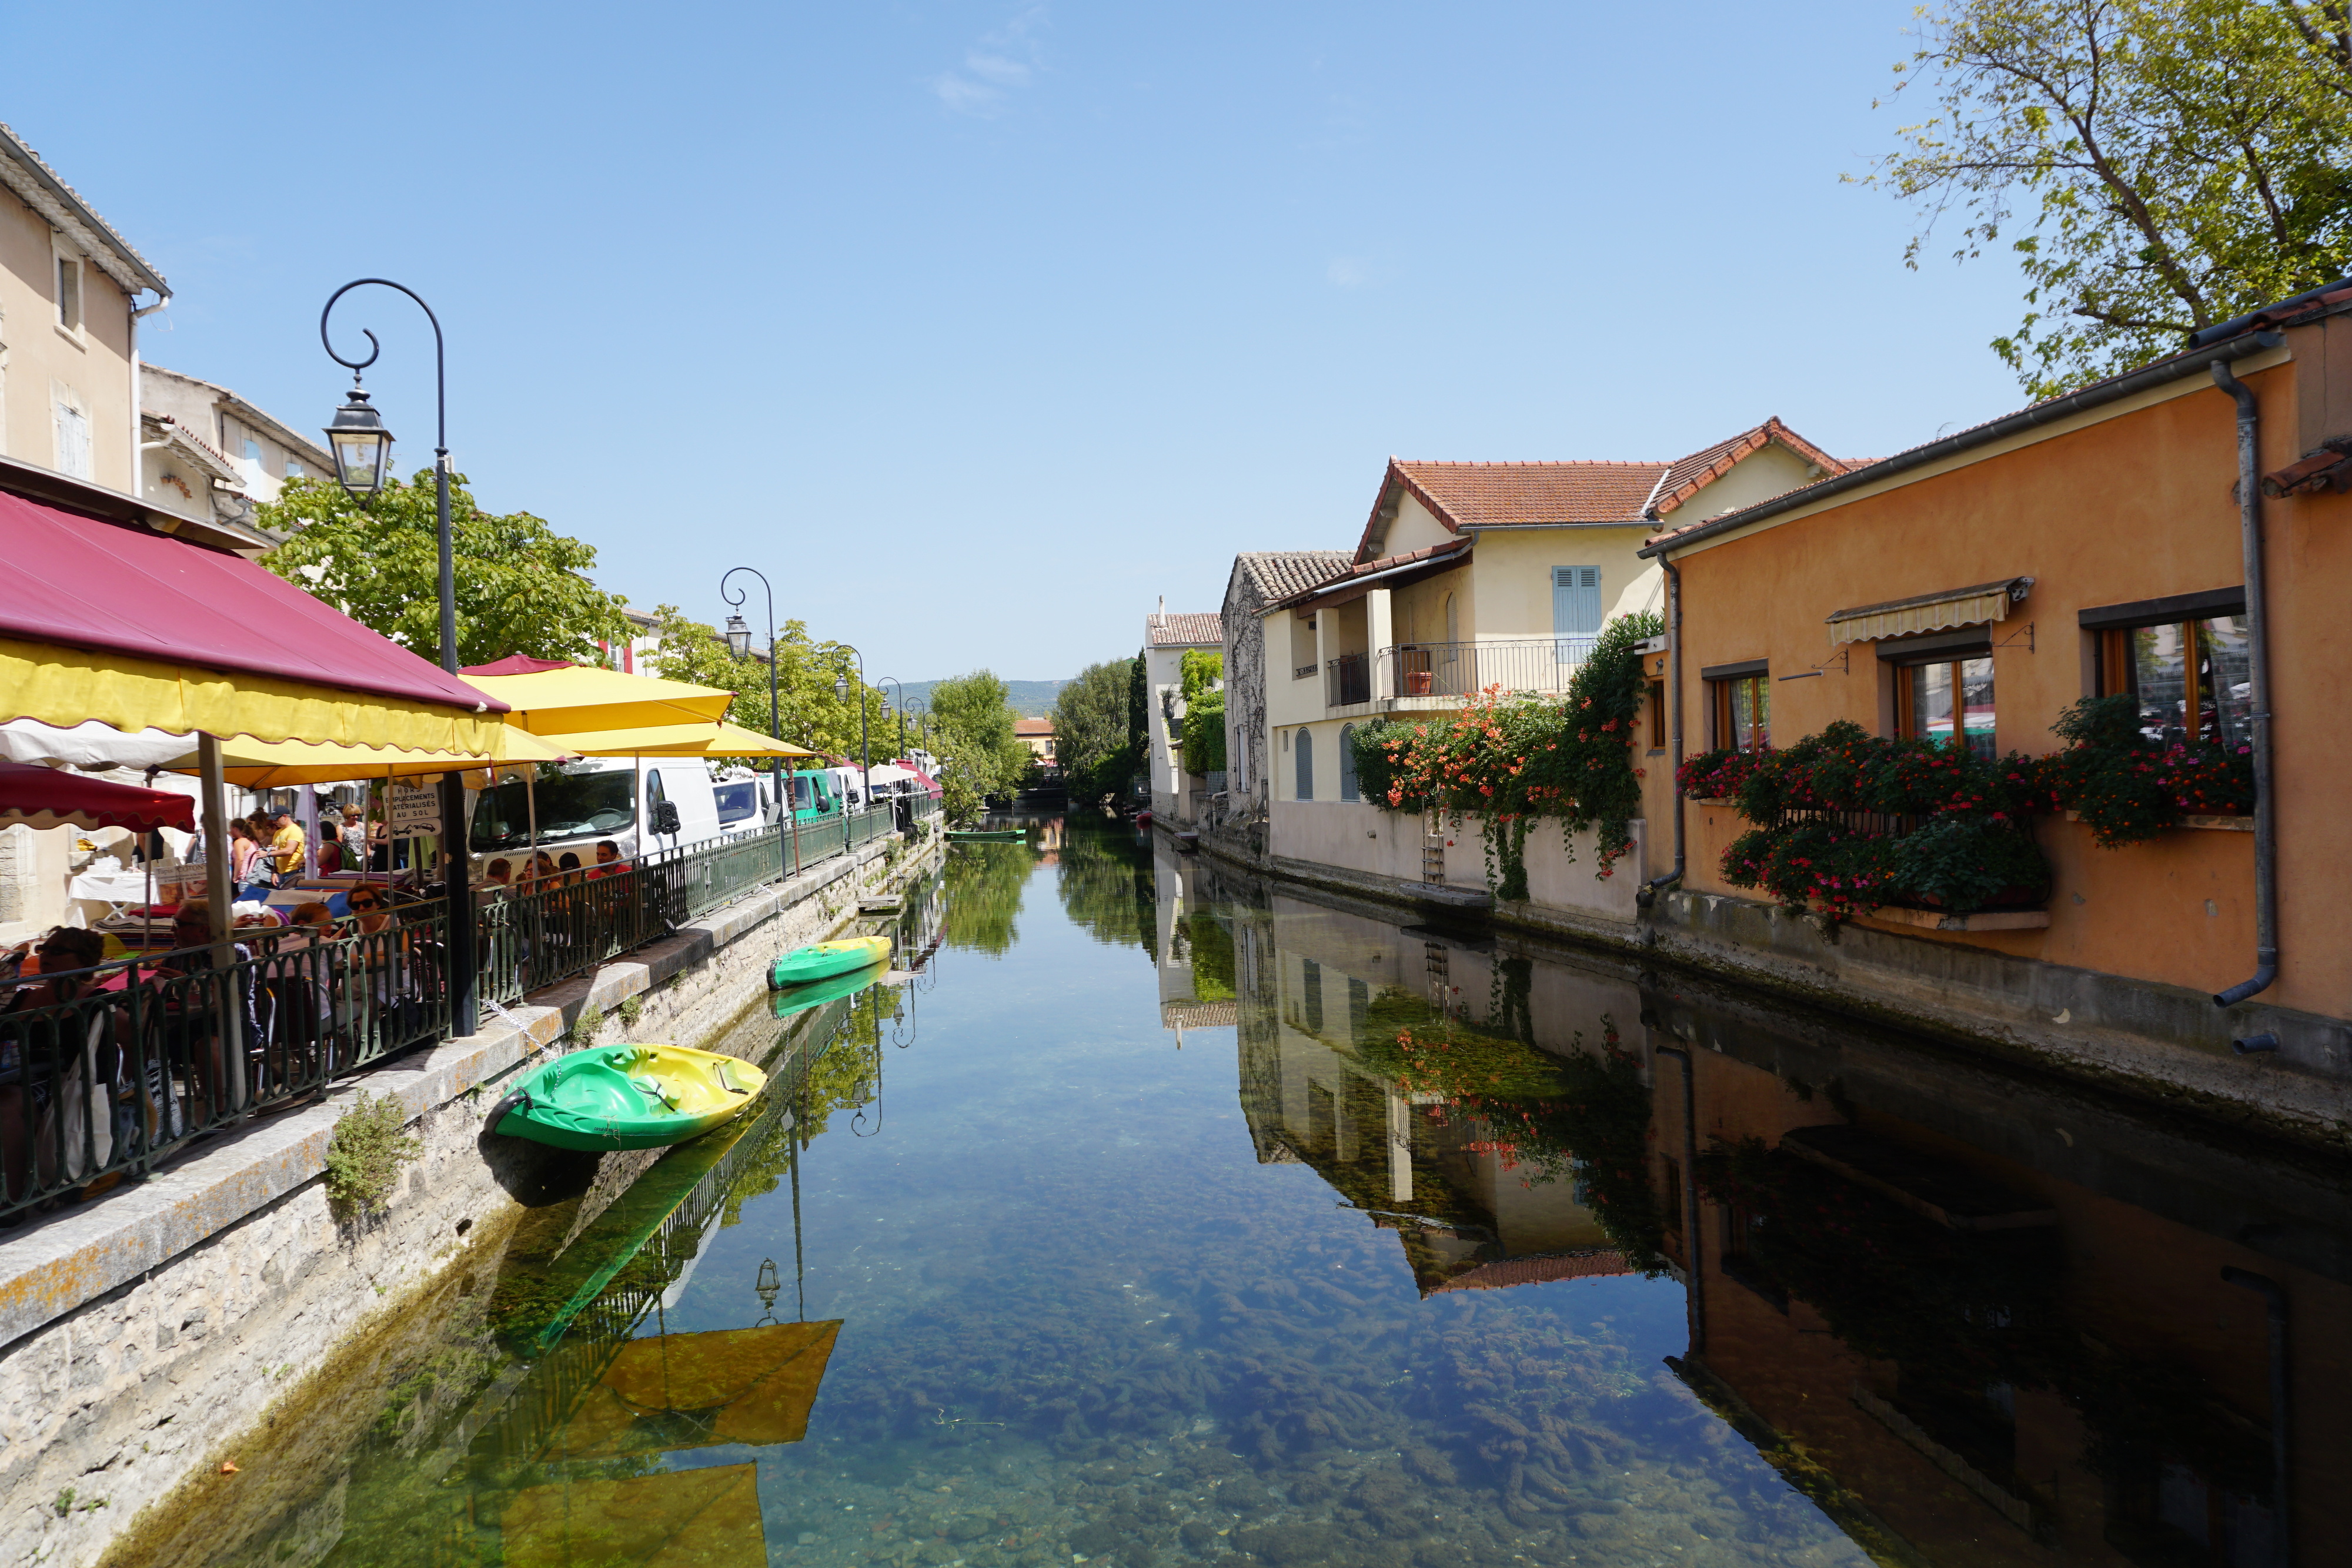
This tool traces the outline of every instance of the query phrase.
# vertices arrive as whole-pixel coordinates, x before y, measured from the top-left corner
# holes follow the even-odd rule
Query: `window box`
[[[2254,818],[2251,816],[2193,815],[2181,818],[2178,825],[2181,829],[2251,832],[2254,831]],[[2082,820],[2078,811],[2069,810],[2063,814],[2068,821],[2078,822]]]

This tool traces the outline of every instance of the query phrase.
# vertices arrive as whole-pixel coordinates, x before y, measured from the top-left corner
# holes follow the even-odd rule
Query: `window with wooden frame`
[[[1706,667],[1700,672],[1709,695],[1713,747],[1747,751],[1767,749],[1769,745],[1769,679],[1768,660],[1755,660],[1734,664]]]
[[[2241,745],[2250,742],[2250,643],[2242,587],[2084,610],[2079,616],[2083,629],[2097,637],[2097,695],[2130,695],[2137,699],[2142,734],[2158,746],[2209,740]]]
[[[1970,752],[1988,760],[1995,757],[1994,664],[1989,648],[1971,651],[1916,655],[1897,661],[1896,708],[1897,732],[1902,736],[1944,742],[1963,739]]]
[[[1647,682],[1648,746],[1653,752],[1664,750],[1668,743],[1668,699],[1664,681],[1654,679]]]

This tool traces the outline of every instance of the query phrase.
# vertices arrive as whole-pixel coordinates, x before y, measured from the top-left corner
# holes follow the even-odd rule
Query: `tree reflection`
[[[1057,891],[1067,916],[1101,944],[1142,947],[1156,958],[1155,876],[1150,848],[1106,823],[1099,828],[1075,823],[1064,845],[1057,867]]]
[[[945,911],[940,925],[945,946],[1001,956],[1012,949],[1018,938],[1017,920],[1025,884],[1035,864],[1034,853],[1026,843],[974,842],[953,845],[944,869]]]

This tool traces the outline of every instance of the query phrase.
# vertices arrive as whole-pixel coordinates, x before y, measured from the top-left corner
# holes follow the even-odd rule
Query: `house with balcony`
[[[1182,693],[1182,659],[1188,650],[1222,653],[1225,641],[1219,613],[1166,612],[1163,598],[1160,610],[1147,616],[1144,639],[1150,779],[1151,809],[1158,822],[1189,825],[1200,817],[1211,789],[1223,787],[1222,778],[1213,786],[1210,776],[1186,771],[1183,756],[1183,720],[1186,709]]]
[[[1473,846],[1433,842],[1360,798],[1348,739],[1353,724],[1376,716],[1454,709],[1481,692],[1562,693],[1609,619],[1664,607],[1663,571],[1637,553],[1662,527],[1740,509],[1849,469],[1776,418],[1677,459],[1656,461],[1436,462],[1391,458],[1349,563],[1265,604],[1259,612],[1264,698],[1228,696],[1228,713],[1263,711],[1267,806],[1266,857],[1381,879],[1484,888],[1485,866]],[[1609,918],[1632,920],[1631,876],[1608,892]],[[1589,890],[1563,868],[1560,897],[1590,902]]]

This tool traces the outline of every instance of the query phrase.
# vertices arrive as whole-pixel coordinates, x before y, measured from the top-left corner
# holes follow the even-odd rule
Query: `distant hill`
[[[1006,681],[1009,705],[1022,716],[1037,717],[1050,716],[1058,691],[1069,682],[1059,679],[1034,681]],[[908,701],[928,704],[929,694],[937,681],[908,682],[903,688]]]

